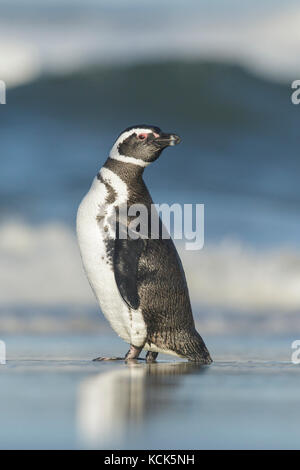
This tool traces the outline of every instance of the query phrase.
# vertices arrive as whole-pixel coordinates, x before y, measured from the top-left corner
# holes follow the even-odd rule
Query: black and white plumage
[[[149,362],[154,360],[159,352],[170,354],[207,364],[212,362],[208,351],[201,337],[195,329],[187,285],[181,262],[172,239],[130,238],[122,239],[118,236],[123,224],[130,224],[130,216],[124,220],[117,217],[117,222],[113,224],[113,214],[125,204],[129,207],[135,204],[142,204],[147,207],[150,215],[153,202],[142,177],[145,167],[158,158],[163,149],[180,141],[179,137],[173,134],[165,134],[158,127],[141,125],[126,129],[116,141],[105,164],[95,178],[89,191],[79,206],[77,217],[77,235],[84,267],[86,274],[104,315],[118,335],[131,345],[126,359],[137,358],[142,349],[148,350],[146,358]]]

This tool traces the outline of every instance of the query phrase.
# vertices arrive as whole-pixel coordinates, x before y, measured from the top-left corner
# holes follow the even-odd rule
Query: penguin
[[[177,135],[163,132],[157,126],[135,125],[124,130],[116,140],[105,163],[93,181],[91,187],[78,208],[76,226],[78,242],[84,269],[89,282],[104,315],[114,330],[130,347],[125,357],[99,357],[93,360],[137,360],[143,348],[147,352],[145,359],[148,363],[155,362],[159,353],[165,353],[203,364],[210,364],[212,360],[203,339],[196,330],[191,307],[187,283],[181,261],[171,237],[167,238],[162,236],[162,223],[159,218],[159,235],[154,238],[144,235],[132,237],[119,236],[123,229],[128,227],[132,219],[126,213],[120,216],[121,208],[139,204],[143,205],[150,213],[154,203],[143,179],[143,173],[146,167],[159,158],[163,150],[179,143],[180,139]]]

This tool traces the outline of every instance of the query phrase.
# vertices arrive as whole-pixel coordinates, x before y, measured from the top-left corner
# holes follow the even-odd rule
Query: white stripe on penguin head
[[[127,163],[131,163],[139,166],[144,167],[148,166],[151,162],[146,162],[142,160],[124,155],[120,154],[118,149],[119,145],[125,141],[126,139],[135,133],[137,134],[141,133],[145,133],[149,134],[154,133],[148,128],[134,128],[130,130],[122,133],[118,139],[117,139],[110,152],[109,157],[113,159]]]

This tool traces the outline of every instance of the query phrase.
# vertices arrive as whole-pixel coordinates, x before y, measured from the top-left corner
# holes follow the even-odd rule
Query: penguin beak
[[[155,138],[155,143],[158,143],[161,148],[163,148],[169,146],[174,146],[180,143],[181,140],[180,137],[175,134],[162,133],[158,136],[160,137]]]

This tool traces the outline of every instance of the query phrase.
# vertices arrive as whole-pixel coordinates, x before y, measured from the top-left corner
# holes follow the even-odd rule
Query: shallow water
[[[79,448],[126,449],[143,448],[178,449],[279,448],[299,448],[299,429],[300,414],[299,401],[300,367],[290,362],[292,338],[225,338],[211,337],[205,338],[215,360],[211,366],[204,367],[163,356],[157,364],[147,365],[143,362],[127,364],[120,362],[95,363],[90,360],[100,354],[119,354],[125,352],[125,344],[113,335],[99,338],[95,336],[67,337],[6,337],[7,365],[0,367],[0,412],[1,418],[0,447],[5,449],[20,448]]]

